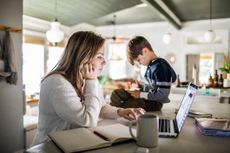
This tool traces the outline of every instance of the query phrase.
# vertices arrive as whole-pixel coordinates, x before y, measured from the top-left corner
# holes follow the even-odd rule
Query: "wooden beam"
[[[23,38],[23,43],[28,43],[41,45],[56,46],[60,47],[64,47],[65,45],[64,41],[54,44],[53,44],[49,42],[44,38],[27,35],[24,35]]]
[[[0,24],[0,30],[3,30],[13,32],[20,32],[23,31],[19,28],[18,28],[7,26]]]
[[[162,0],[142,0],[143,2],[148,4],[154,7],[161,16],[162,16],[175,27],[175,28],[180,29],[182,28],[182,24],[180,20],[168,7]]]

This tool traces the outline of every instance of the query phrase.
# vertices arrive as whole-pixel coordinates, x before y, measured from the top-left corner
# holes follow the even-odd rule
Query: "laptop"
[[[195,97],[198,86],[197,86],[194,84],[190,83],[187,88],[187,90],[183,98],[177,113],[175,119],[159,119],[159,128],[158,134],[159,132],[159,137],[177,137],[181,131],[185,120],[188,114],[189,110],[190,109]]]

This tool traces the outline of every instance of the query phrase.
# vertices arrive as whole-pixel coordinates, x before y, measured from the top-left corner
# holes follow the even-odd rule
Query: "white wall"
[[[96,31],[96,27],[92,25],[86,23],[83,23],[70,27],[70,34],[73,34],[74,32],[81,31],[94,31],[95,32]]]
[[[182,29],[178,30],[171,26],[166,22],[150,23],[137,24],[125,25],[116,25],[116,36],[120,36],[132,38],[132,37],[137,35],[141,35],[145,37],[149,40],[152,45],[153,49],[158,56],[165,58],[166,54],[171,52],[176,55],[176,62],[172,66],[175,70],[177,74],[180,74],[181,79],[185,81],[185,54],[191,53],[210,52],[224,52],[226,53],[229,47],[229,36],[230,22],[230,18],[226,19],[220,19],[212,21],[213,27],[217,34],[223,36],[223,43],[218,45],[209,44],[199,45],[187,45],[186,43],[187,37],[199,35],[203,37],[203,33],[209,28],[209,20],[197,21],[184,23]],[[106,37],[113,36],[113,26],[102,26],[96,28],[97,32],[101,34]],[[167,45],[163,43],[162,38],[163,34],[168,32],[172,32],[172,40],[171,44]]]
[[[51,21],[48,21],[32,17],[24,15],[23,16],[23,35],[27,35],[32,36],[44,38],[46,37],[46,31],[50,30],[51,26],[51,24],[50,26]],[[68,36],[70,31],[70,28],[68,26],[62,25],[61,24],[60,29],[64,32],[65,36]]]
[[[137,35],[141,35],[146,37],[151,43],[153,48],[157,55],[164,58],[169,53],[174,53],[176,56],[176,62],[172,66],[175,70],[177,74],[180,74],[181,81],[185,80],[185,67],[185,55],[189,53],[214,52],[227,52],[229,47],[229,40],[230,18],[225,19],[220,19],[212,20],[213,29],[214,29],[218,36],[222,37],[222,43],[218,44],[211,44],[189,45],[187,43],[187,38],[194,37],[202,37],[204,33],[209,27],[209,20],[195,21],[183,23],[183,28],[179,30],[176,29],[167,22],[160,22],[136,24],[120,25],[116,25],[116,36],[120,37],[119,36],[131,38]],[[77,31],[88,30],[96,32],[100,34],[105,37],[110,37],[114,35],[114,26],[106,26],[96,27],[86,23],[82,23],[72,27],[62,26],[62,30],[66,33],[66,41],[69,36],[73,33]],[[49,22],[42,20],[25,16],[23,16],[23,27],[26,34],[38,36],[43,37],[45,36],[45,32],[48,28]],[[172,40],[171,44],[167,45],[163,43],[162,39],[163,35],[168,32],[172,33]],[[106,66],[104,73],[107,74],[108,68]],[[33,31],[29,31],[25,29],[33,29]],[[43,31],[39,32],[36,31]]]
[[[16,55],[18,78],[17,85],[11,85],[2,80],[0,83],[0,140],[1,138],[0,145],[0,153],[11,153],[24,148],[24,139],[23,116],[23,106],[24,106],[23,102],[22,81],[22,33],[11,33],[12,40],[13,42]],[[4,25],[15,27],[22,28],[22,0],[1,0],[0,11],[0,23]]]
[[[33,36],[35,37],[46,38],[46,31],[50,29],[50,25],[51,21],[48,21],[32,17],[24,15],[23,16],[23,35]],[[64,33],[66,42],[70,35],[71,36],[74,32],[81,31],[96,31],[96,27],[92,25],[86,23],[82,23],[71,27],[67,26],[61,24],[60,28]]]

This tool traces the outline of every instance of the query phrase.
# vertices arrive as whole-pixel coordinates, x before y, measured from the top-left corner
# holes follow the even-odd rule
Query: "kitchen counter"
[[[210,101],[217,102],[217,101],[221,103],[229,103],[230,105],[230,89],[210,88],[205,89],[201,88],[202,89],[198,89],[196,99],[195,97],[195,101],[203,101],[207,100]],[[174,101],[178,101],[182,99],[186,91],[186,88],[180,87],[172,87],[169,96],[170,100]]]

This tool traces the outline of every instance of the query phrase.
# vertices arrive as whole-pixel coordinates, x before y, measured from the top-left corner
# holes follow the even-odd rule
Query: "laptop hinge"
[[[173,121],[175,133],[179,134],[177,133],[179,133],[178,124],[177,126],[177,122],[178,121],[174,120]]]

